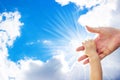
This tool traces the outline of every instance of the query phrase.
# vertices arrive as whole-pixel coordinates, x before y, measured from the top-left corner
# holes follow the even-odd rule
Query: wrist
[[[95,55],[91,56],[88,57],[90,62],[90,63],[96,61],[100,61],[100,59],[97,53]]]
[[[92,50],[87,54],[88,58],[97,57],[98,55],[99,54],[95,51]]]

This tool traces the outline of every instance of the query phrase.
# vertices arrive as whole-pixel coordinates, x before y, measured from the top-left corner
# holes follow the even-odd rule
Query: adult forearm
[[[90,61],[90,80],[102,80],[102,69],[99,57],[97,56],[95,56],[89,59]]]

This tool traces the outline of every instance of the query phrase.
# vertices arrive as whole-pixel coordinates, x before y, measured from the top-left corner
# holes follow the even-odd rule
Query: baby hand
[[[95,55],[97,53],[96,50],[96,45],[94,41],[95,40],[88,40],[82,43],[85,48],[85,54],[89,57]]]

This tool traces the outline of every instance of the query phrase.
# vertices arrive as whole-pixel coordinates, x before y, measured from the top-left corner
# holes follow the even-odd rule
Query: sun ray
[[[86,38],[87,34],[87,32],[85,32],[85,28],[80,25],[77,20],[78,20],[79,16],[79,13],[78,13],[76,8],[74,7],[67,9],[63,11],[63,10],[56,11],[56,13],[55,18],[49,19],[47,24],[45,28],[42,29],[47,32],[49,35],[47,36],[52,35],[52,40],[54,44],[55,45],[50,46],[50,50],[51,48],[53,52],[54,50],[54,53],[58,55],[60,54],[64,54],[65,56],[66,61],[67,61],[70,68],[72,68],[72,67],[77,60],[77,57],[78,59],[79,55],[82,55],[82,53],[78,54],[75,49],[79,46],[80,46],[82,41]]]

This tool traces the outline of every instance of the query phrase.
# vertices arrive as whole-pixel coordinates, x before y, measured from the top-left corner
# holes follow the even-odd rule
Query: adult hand
[[[87,26],[86,25],[86,29],[90,32],[95,33],[99,34],[98,35],[94,40],[96,44],[97,49],[97,53],[99,54],[100,59],[102,59],[113,52],[114,51],[120,46],[120,29],[118,29],[110,27],[104,27],[94,28]],[[89,60],[85,58],[87,58],[87,56],[86,55],[82,55],[82,56],[78,58],[78,62],[79,61],[85,60],[84,63],[85,64],[89,63]],[[83,51],[84,50],[84,46],[81,46],[77,48],[76,51]]]

